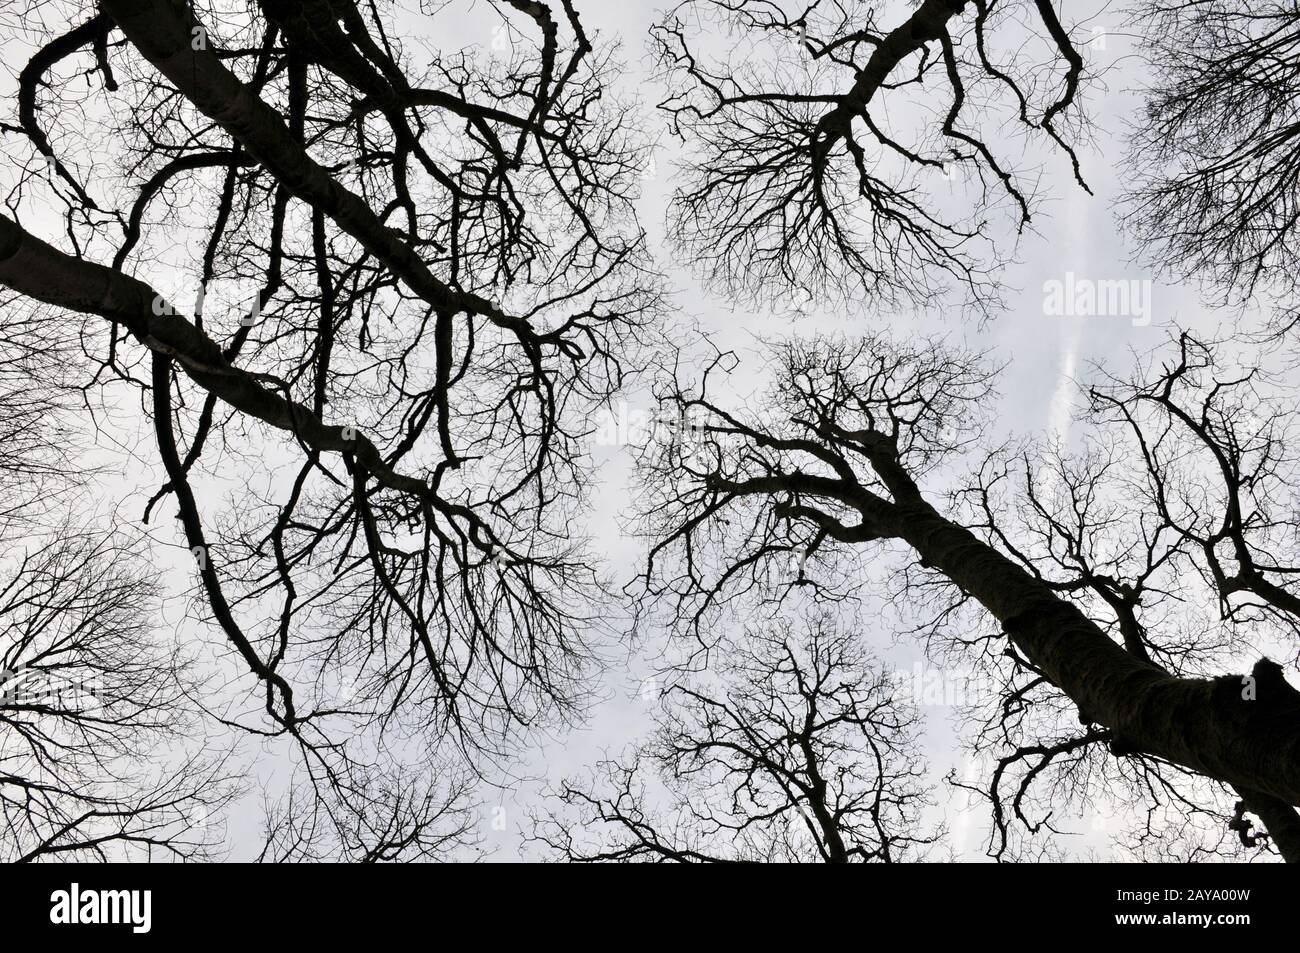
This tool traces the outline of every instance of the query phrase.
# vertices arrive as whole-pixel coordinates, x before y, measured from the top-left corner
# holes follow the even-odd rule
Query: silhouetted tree
[[[1043,139],[1063,152],[1083,185],[1073,143],[1086,125],[1078,102],[1089,72],[1071,30],[1050,1],[930,0],[914,5],[816,0],[806,3],[688,0],[671,10],[652,34],[670,94],[660,103],[687,148],[682,185],[673,193],[672,234],[703,273],[728,290],[761,298],[825,303],[828,295],[862,296],[884,306],[925,304],[953,282],[982,308],[996,299],[995,269],[1002,256],[993,244],[992,210],[1005,205],[1017,232],[1030,222],[1036,197],[1032,185],[1007,155],[1017,136]],[[968,211],[956,211],[934,189],[946,177],[971,183]]]
[[[925,829],[919,814],[931,803],[925,784],[926,763],[916,748],[918,715],[895,680],[865,656],[860,632],[837,631],[830,617],[818,617],[801,630],[786,622],[748,629],[719,646],[714,671],[671,685],[662,692],[662,708],[654,738],[623,757],[602,762],[589,783],[573,779],[551,794],[555,809],[538,823],[535,836],[563,859],[588,861],[771,862],[903,861],[924,858],[938,833]]]
[[[1001,688],[974,717],[970,741],[977,754],[997,753],[984,789],[994,805],[993,854],[1003,856],[1012,823],[1036,833],[1070,802],[1081,804],[1103,778],[1119,783],[1118,797],[1205,812],[1197,798],[1243,799],[1289,859],[1298,856],[1296,804],[1300,802],[1300,695],[1266,656],[1241,675],[1229,668],[1249,652],[1272,652],[1295,636],[1283,578],[1290,567],[1286,467],[1276,400],[1257,397],[1262,377],[1210,370],[1209,350],[1184,335],[1163,375],[1093,391],[1098,422],[1111,453],[1066,457],[1044,446],[987,455],[972,485],[955,493],[949,507],[933,499],[954,476],[947,463],[974,447],[985,426],[994,372],[981,357],[927,339],[904,343],[879,335],[850,340],[824,339],[775,345],[771,387],[754,406],[722,406],[711,397],[727,365],[719,359],[697,381],[680,380],[662,393],[666,406],[692,421],[690,453],[681,441],[645,449],[641,473],[655,490],[645,500],[642,530],[653,542],[643,583],[647,607],[660,606],[669,624],[707,644],[724,611],[783,599],[799,589],[840,597],[863,581],[857,569],[868,561],[922,617],[918,627],[936,655],[981,664]],[[1224,468],[1198,468],[1187,450],[1208,439],[1241,455]],[[1026,794],[1036,780],[1049,788],[1045,817],[1031,818]],[[1199,614],[1196,582],[1211,582],[1212,615]],[[1197,407],[1192,425],[1175,419],[1181,400]],[[1135,412],[1146,401],[1176,420]],[[771,573],[794,558],[799,571]],[[1235,813],[1229,805],[1218,812],[1225,825]]]
[[[202,587],[198,615],[220,629],[256,703],[221,716],[254,734],[291,739],[297,780],[274,815],[267,856],[315,855],[296,841],[312,830],[353,857],[420,856],[446,846],[430,829],[439,818],[462,832],[465,785],[457,767],[419,793],[401,780],[443,764],[442,754],[412,755],[386,770],[384,736],[399,724],[472,754],[503,749],[513,731],[577,711],[586,696],[590,636],[602,587],[575,531],[586,484],[582,444],[594,409],[615,391],[660,300],[631,208],[645,159],[641,138],[605,84],[612,53],[592,43],[571,3],[501,2],[501,57],[403,37],[396,9],[341,0],[274,0],[235,9],[170,0],[107,0],[88,13],[73,4],[29,10],[31,24],[65,24],[45,31],[18,77],[17,120],[4,126],[6,152],[24,169],[0,222],[0,284],[41,307],[32,314],[58,335],[75,332],[98,367],[75,383],[116,409],[138,401],[150,421],[166,480],[143,516],[173,505]],[[230,504],[222,500],[222,482],[239,488]]]
[[[87,469],[70,419],[79,406],[74,383],[85,369],[75,334],[52,328],[22,301],[9,301],[0,331],[0,861],[44,860],[200,859],[221,853],[222,813],[238,789],[225,746],[204,743],[194,698],[201,694],[191,662],[159,632],[159,582],[144,538],[97,528],[90,504]]]
[[[53,539],[17,541],[0,534],[6,565],[0,576],[0,858],[7,862],[40,860],[204,859],[222,850],[220,815],[237,791],[233,773],[223,757],[188,743],[198,715],[186,698],[194,690],[186,662],[153,631],[157,593],[152,568],[124,541],[63,527]]]
[[[212,828],[192,818],[231,797],[221,757],[180,744],[199,714],[284,747],[293,773],[266,811],[262,860],[397,860],[447,857],[476,844],[473,791],[480,757],[514,753],[521,732],[583,711],[611,596],[581,536],[592,416],[643,366],[663,305],[633,206],[648,155],[631,111],[612,94],[613,51],[592,41],[571,1],[499,0],[493,52],[454,48],[398,8],[343,0],[263,0],[250,4],[101,0],[90,9],[60,0],[20,9],[31,35],[0,141],[12,168],[0,230],[0,545],[17,567],[0,578],[0,650],[14,676],[102,678],[108,701],[9,705],[0,800],[19,856],[111,857],[138,847],[204,857]],[[1103,794],[1141,818],[1121,840],[1137,857],[1174,843],[1181,856],[1300,855],[1300,697],[1271,658],[1290,655],[1299,619],[1291,395],[1265,355],[1186,334],[1132,376],[1098,377],[1089,393],[1093,432],[1077,454],[1043,441],[984,446],[997,369],[946,342],[872,336],[774,344],[772,390],[748,409],[716,396],[730,355],[693,380],[683,359],[659,396],[676,436],[642,450],[641,531],[652,540],[641,608],[694,639],[686,667],[710,666],[670,685],[656,739],[567,788],[539,836],[562,855],[584,859],[907,859],[931,845],[911,710],[852,638],[826,624],[717,638],[726,613],[842,599],[868,576],[910,610],[930,654],[976,666],[999,690],[963,709],[967,744],[988,770],[952,779],[990,804],[993,857],[1047,856],[1033,836]],[[669,231],[707,278],[736,296],[827,304],[858,296],[881,308],[929,304],[953,285],[986,313],[997,301],[999,211],[1019,234],[1038,206],[1024,147],[1045,145],[1085,186],[1075,147],[1087,138],[1083,25],[1048,0],[925,0],[912,4],[690,0],[652,30],[670,124],[687,149]],[[1157,76],[1136,135],[1133,223],[1175,273],[1207,275],[1233,291],[1293,291],[1293,5],[1150,1],[1140,8]],[[52,519],[51,487],[79,484],[97,466],[72,433],[144,424],[160,485],[140,517],[177,516],[161,533],[197,572],[193,615],[222,641],[215,667],[240,679],[234,697],[213,701],[150,626],[158,581],[142,539]],[[947,177],[969,187],[958,202],[934,189]]]
[[[1152,69],[1143,117],[1135,125],[1130,157],[1137,180],[1128,197],[1127,219],[1138,239],[1156,251],[1152,261],[1179,276],[1209,276],[1243,299],[1259,288],[1290,297],[1296,290],[1298,175],[1300,168],[1300,118],[1295,105],[1300,94],[1300,9],[1292,2],[1249,3],[1244,0],[1148,0],[1137,6],[1136,23],[1145,39],[1144,54]]]

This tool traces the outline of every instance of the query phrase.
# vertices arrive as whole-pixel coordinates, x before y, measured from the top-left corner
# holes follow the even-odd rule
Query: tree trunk
[[[1287,863],[1300,863],[1300,816],[1293,807],[1281,800],[1254,790],[1238,788],[1239,792],[1244,799],[1246,808],[1260,818],[1269,836]]]
[[[1276,665],[1261,659],[1250,676],[1225,676],[1211,680],[1174,677],[1128,653],[1079,610],[965,528],[946,519],[922,500],[898,503],[899,534],[919,555],[981,603],[1000,623],[1017,648],[1079,706],[1081,721],[1109,726],[1117,737],[1111,746],[1116,755],[1136,751],[1168,760],[1226,783],[1271,795],[1287,805],[1300,804],[1300,695],[1286,683]],[[1276,842],[1292,844],[1294,810],[1288,819],[1261,802],[1260,817],[1279,826]]]

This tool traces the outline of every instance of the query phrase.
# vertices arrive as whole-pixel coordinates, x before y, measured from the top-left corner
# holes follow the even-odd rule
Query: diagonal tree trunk
[[[1270,662],[1261,661],[1250,676],[1226,676],[1211,680],[1174,677],[1126,652],[1071,603],[1064,600],[967,529],[945,518],[919,498],[897,504],[897,534],[923,558],[982,604],[1000,623],[1012,642],[1079,706],[1081,721],[1109,726],[1117,735],[1111,749],[1118,755],[1137,751],[1163,758],[1230,784],[1272,796],[1287,804],[1300,804],[1300,698]]]

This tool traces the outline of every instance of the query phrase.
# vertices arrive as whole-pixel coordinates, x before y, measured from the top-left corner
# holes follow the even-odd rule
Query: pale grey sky
[[[1054,430],[1068,441],[1074,396],[1072,380],[1096,360],[1121,370],[1131,363],[1130,351],[1146,351],[1158,344],[1172,321],[1213,327],[1221,318],[1203,307],[1196,287],[1152,284],[1150,325],[1137,327],[1128,317],[1083,317],[1047,314],[1044,304],[1046,283],[1068,279],[1149,281],[1153,277],[1119,233],[1112,204],[1120,188],[1124,125],[1137,104],[1131,92],[1143,75],[1117,6],[1096,0],[1070,0],[1071,15],[1088,6],[1096,32],[1088,56],[1109,68],[1104,87],[1093,90],[1086,107],[1096,126],[1096,143],[1082,151],[1083,171],[1095,194],[1089,197],[1072,180],[1065,158],[1058,153],[1017,157],[1022,169],[1042,168],[1039,191],[1046,199],[1030,231],[1014,246],[1019,261],[1004,273],[1007,308],[983,324],[955,313],[885,314],[858,306],[818,310],[798,320],[733,305],[721,295],[704,290],[664,238],[664,217],[677,149],[654,105],[662,92],[647,69],[647,30],[661,14],[662,5],[642,2],[578,2],[587,29],[622,44],[621,94],[640,103],[645,124],[660,135],[653,171],[646,175],[639,212],[685,323],[694,321],[719,349],[750,349],[758,337],[832,330],[848,333],[888,324],[944,333],[986,349],[1009,366],[1000,381],[996,428],[1008,435]],[[654,698],[639,691],[641,680],[653,671],[654,634],[628,658],[614,657],[603,687],[605,700],[593,709],[584,728],[536,741],[513,770],[529,780],[484,790],[483,835],[496,860],[520,857],[527,809],[534,802],[539,779],[555,780],[591,765],[605,750],[617,750],[644,734]],[[611,575],[621,583],[633,577],[641,545],[621,532],[619,518],[632,494],[627,448],[598,448],[602,486],[589,524]],[[115,472],[101,490],[104,515],[135,520],[160,479],[154,453],[133,423],[118,432],[108,429],[98,434],[101,454],[115,462]],[[443,48],[473,46],[489,49],[502,41],[498,12],[482,1],[447,3],[431,41]],[[946,719],[947,707],[933,704],[925,709],[930,730],[926,743],[935,778],[964,767]],[[921,659],[919,647],[893,644],[891,632],[870,630],[863,629],[890,666],[906,671]],[[235,857],[244,856],[257,836],[256,798],[229,824]],[[245,741],[241,750],[263,779],[277,776],[278,748]],[[955,814],[948,816],[956,847],[969,859],[981,858],[978,820],[968,837]],[[3,79],[5,95],[12,96],[14,71],[28,54],[28,43],[14,34],[4,41],[9,68]],[[176,593],[189,581],[187,555],[176,547],[160,549],[159,561],[171,566]],[[179,597],[168,603],[168,620],[183,640],[189,637]],[[1102,844],[1105,831],[1080,820],[1085,842]],[[650,410],[643,395],[628,396],[625,409],[632,415]]]
[[[1158,283],[1121,235],[1113,204],[1123,185],[1118,160],[1123,150],[1125,122],[1133,117],[1143,73],[1117,3],[1070,1],[1069,13],[1093,24],[1090,61],[1107,70],[1104,89],[1095,89],[1086,107],[1096,126],[1093,146],[1082,151],[1083,174],[1095,194],[1090,196],[1074,183],[1065,157],[1059,153],[1019,156],[1022,169],[1042,168],[1038,192],[1045,198],[1030,231],[1014,245],[1019,262],[1004,272],[1007,309],[984,324],[951,311],[886,315],[861,306],[818,310],[798,320],[733,305],[722,295],[705,291],[663,238],[664,212],[678,150],[676,141],[662,131],[654,176],[647,179],[640,215],[655,241],[658,258],[679,293],[679,305],[721,349],[751,349],[758,337],[831,331],[847,333],[888,325],[944,334],[991,351],[995,361],[1009,364],[997,385],[1001,395],[995,424],[1007,436],[1056,430],[1067,441],[1076,395],[1074,382],[1095,361],[1120,370],[1131,365],[1133,351],[1144,352],[1160,344],[1172,322],[1214,327],[1222,318],[1203,306],[1197,288]],[[587,727],[540,747],[533,768],[553,779],[584,769],[606,750],[615,751],[644,732],[653,703],[638,696],[637,685],[653,663],[634,660],[629,672],[609,672],[609,700],[594,710]],[[1068,272],[1081,279],[1151,281],[1151,324],[1139,327],[1126,316],[1055,316],[1044,313],[1045,285],[1066,279]],[[665,9],[658,4],[622,2],[581,8],[585,21],[607,37],[620,37],[628,67],[623,84],[641,91],[649,122],[664,126],[652,109],[659,91],[647,71],[645,34]],[[636,542],[609,531],[630,493],[626,452],[613,452],[601,473],[608,483],[593,519],[620,579],[631,578],[640,551]],[[954,768],[963,776],[973,767],[955,747],[948,705],[924,705],[929,730],[926,740],[932,774],[937,780]],[[983,815],[956,814],[961,798],[944,804],[956,851],[967,860],[982,860]],[[871,619],[863,619],[864,631],[890,666],[906,673],[924,659],[918,645],[894,645],[891,631],[871,631]],[[1081,836],[1067,844],[1105,846],[1107,825],[1089,816],[1074,824]],[[508,817],[520,821],[532,787],[524,784],[516,795],[501,798]],[[515,856],[515,832],[489,832],[503,859]],[[649,406],[632,400],[630,410],[645,412]],[[958,185],[951,201],[963,202]]]

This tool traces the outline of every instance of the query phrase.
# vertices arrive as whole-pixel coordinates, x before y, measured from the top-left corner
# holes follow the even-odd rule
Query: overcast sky
[[[647,170],[640,210],[661,267],[668,277],[683,324],[694,322],[720,348],[752,349],[756,338],[829,329],[850,333],[892,324],[942,332],[988,350],[1009,368],[1000,380],[996,428],[1008,435],[1054,430],[1068,441],[1075,381],[1093,361],[1121,370],[1162,340],[1172,322],[1210,327],[1220,319],[1200,305],[1196,288],[1151,284],[1150,325],[1138,327],[1129,316],[1083,317],[1048,313],[1049,282],[1071,280],[1151,282],[1152,277],[1118,230],[1113,203],[1121,184],[1124,123],[1133,116],[1142,70],[1115,4],[1069,0],[1070,16],[1090,15],[1094,33],[1087,54],[1096,66],[1107,68],[1104,86],[1092,89],[1086,108],[1097,128],[1095,145],[1082,151],[1083,172],[1094,193],[1090,197],[1072,181],[1064,155],[1019,156],[1021,169],[1041,168],[1043,205],[1015,249],[1019,262],[1004,272],[1006,310],[981,323],[956,312],[888,314],[858,306],[818,308],[798,319],[736,306],[699,286],[688,267],[663,240],[665,209],[677,153],[662,116],[653,109],[660,93],[647,64],[647,31],[660,15],[661,5],[628,1],[595,3],[578,1],[588,31],[622,44],[621,95],[640,102],[646,123],[660,138],[652,170]],[[656,644],[652,634],[638,652],[614,661],[603,685],[605,701],[595,707],[585,728],[536,743],[516,770],[530,778],[499,790],[485,789],[484,836],[496,860],[519,857],[528,808],[542,779],[556,780],[593,763],[604,750],[616,750],[638,738],[646,729],[654,696],[639,692],[641,680],[653,671]],[[627,449],[603,446],[597,450],[602,484],[590,526],[611,573],[621,584],[633,576],[641,544],[621,534],[619,517],[636,488],[630,485]],[[98,436],[104,449],[127,457],[104,490],[104,513],[137,516],[157,485],[159,471],[148,442],[139,443],[140,432]],[[499,14],[485,2],[455,3],[437,15],[437,42],[442,48],[479,47],[489,50],[502,42]],[[931,766],[937,779],[963,764],[945,720],[951,712],[943,706],[927,706]],[[863,619],[863,631],[891,667],[906,671],[922,659],[918,647],[894,644],[891,632],[875,630]],[[258,830],[255,799],[231,827],[236,857],[245,855]],[[12,96],[14,74],[31,50],[26,41],[4,40],[9,65],[6,93]],[[978,830],[964,840],[958,817],[949,817],[955,845],[969,859],[981,858]],[[182,639],[189,638],[180,600],[169,602],[168,619]],[[1085,819],[1078,824],[1088,842],[1100,843],[1103,831]],[[650,411],[644,399],[630,395],[625,409],[630,417]],[[257,766],[262,776],[274,776],[274,751]]]
[[[1120,371],[1163,340],[1171,324],[1214,326],[1223,318],[1203,308],[1196,288],[1158,283],[1120,232],[1113,202],[1121,189],[1125,123],[1133,118],[1144,73],[1116,3],[1070,1],[1066,13],[1092,25],[1087,57],[1105,73],[1104,88],[1095,88],[1086,106],[1096,126],[1093,146],[1082,151],[1083,173],[1094,194],[1090,196],[1075,184],[1063,154],[1026,155],[1020,162],[1023,169],[1041,168],[1043,204],[1034,219],[1035,233],[1026,233],[1015,247],[1019,262],[1004,273],[1006,310],[982,324],[953,310],[889,315],[863,307],[812,308],[809,316],[796,319],[737,307],[693,282],[690,268],[662,238],[666,199],[672,188],[676,145],[653,110],[659,90],[648,73],[646,33],[665,8],[653,3],[622,2],[581,6],[584,22],[607,38],[620,37],[627,66],[626,87],[640,90],[648,121],[661,132],[653,176],[648,177],[641,207],[642,223],[653,236],[659,260],[677,290],[679,305],[720,348],[752,349],[754,338],[825,330],[852,333],[889,324],[946,334],[992,352],[995,361],[1009,364],[998,384],[1001,402],[994,419],[1006,436],[1055,430],[1068,442],[1077,382],[1094,361]],[[651,704],[637,693],[639,680],[653,670],[651,660],[634,657],[629,673],[610,672],[608,701],[594,711],[588,727],[540,748],[533,769],[554,779],[586,767],[605,750],[617,750],[644,731]],[[1045,313],[1050,281],[1066,283],[1069,274],[1076,280],[1150,282],[1150,324],[1138,327],[1129,316],[1085,317]],[[615,533],[617,514],[635,488],[627,483],[627,452],[612,451],[601,472],[607,486],[592,524],[621,580],[634,574],[640,544]],[[930,766],[936,780],[954,768],[962,775],[974,769],[955,748],[947,706],[926,704]],[[893,632],[873,630],[871,619],[861,619],[864,634],[891,668],[910,673],[923,659],[918,645],[894,644]],[[982,860],[982,821],[949,813],[954,846],[964,859]],[[1104,845],[1107,822],[1090,816],[1075,823],[1082,836],[1068,846]],[[519,820],[533,786],[522,785],[518,796],[502,798],[510,820]],[[488,43],[496,17],[485,5],[475,5],[477,14]],[[515,857],[514,835],[487,833],[501,842],[500,857]],[[632,414],[649,406],[631,402]],[[946,811],[964,799],[940,807]]]

